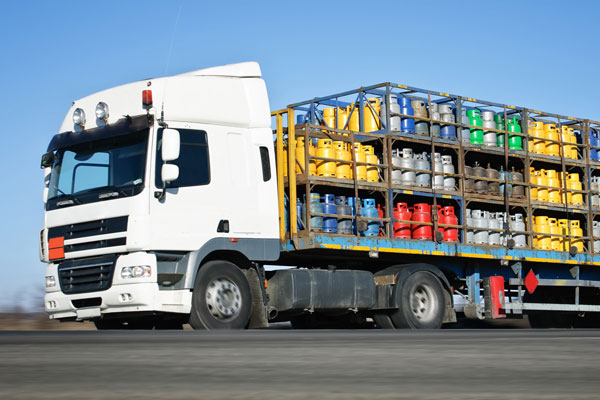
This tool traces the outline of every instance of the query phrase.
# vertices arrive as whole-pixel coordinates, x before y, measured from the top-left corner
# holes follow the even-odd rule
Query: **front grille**
[[[114,271],[115,257],[98,257],[74,261],[68,260],[62,263],[58,267],[58,272],[61,289],[64,294],[73,294],[100,291],[106,290],[111,287],[112,279]]]
[[[122,232],[126,232],[128,217],[123,215],[122,217],[118,217],[99,220],[60,226],[49,228],[48,233],[48,238],[62,237],[66,240],[92,236]]]

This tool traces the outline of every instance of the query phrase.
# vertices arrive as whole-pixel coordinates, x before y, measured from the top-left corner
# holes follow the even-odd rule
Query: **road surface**
[[[600,331],[469,330],[415,331],[313,331],[269,330],[236,332],[160,331],[134,332],[0,332],[0,399],[204,399],[532,399],[600,399]]]

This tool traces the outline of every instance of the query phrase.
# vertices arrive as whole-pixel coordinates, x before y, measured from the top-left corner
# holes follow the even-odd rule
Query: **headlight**
[[[46,276],[45,278],[46,284],[46,288],[51,288],[56,286],[56,281],[54,276]]]
[[[127,267],[123,267],[121,271],[121,279],[140,278],[145,278],[151,276],[151,266],[129,266]]]
[[[107,104],[103,102],[99,102],[96,107],[95,112],[97,118],[105,121],[108,119],[109,115],[108,105]]]
[[[85,125],[86,119],[84,110],[80,108],[78,108],[74,110],[73,115],[73,124],[81,126]]]

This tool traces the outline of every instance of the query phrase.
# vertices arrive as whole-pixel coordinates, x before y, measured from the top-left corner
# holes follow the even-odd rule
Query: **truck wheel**
[[[200,268],[195,282],[192,300],[192,307],[189,322],[194,329],[243,329],[247,327],[252,309],[251,289],[247,279],[239,268],[231,262],[225,261],[209,261]]]
[[[408,276],[403,282],[398,282],[394,290],[394,296],[398,309],[389,314],[395,327],[401,329],[438,329],[442,326],[445,310],[445,302],[443,290],[441,283],[433,274],[423,271],[418,271]]]

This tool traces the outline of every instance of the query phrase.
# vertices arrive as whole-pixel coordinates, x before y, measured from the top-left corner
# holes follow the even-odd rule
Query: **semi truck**
[[[600,247],[598,191],[598,122],[388,82],[303,101],[272,112],[258,63],[247,62],[136,82],[102,91],[73,102],[58,132],[51,140],[40,162],[44,173],[44,226],[39,235],[41,261],[47,264],[45,306],[50,318],[62,321],[93,321],[98,329],[177,329],[187,322],[195,329],[267,328],[270,322],[290,321],[295,328],[372,326],[387,329],[437,329],[460,318],[488,319],[528,317],[533,327],[595,326],[600,314]]]

